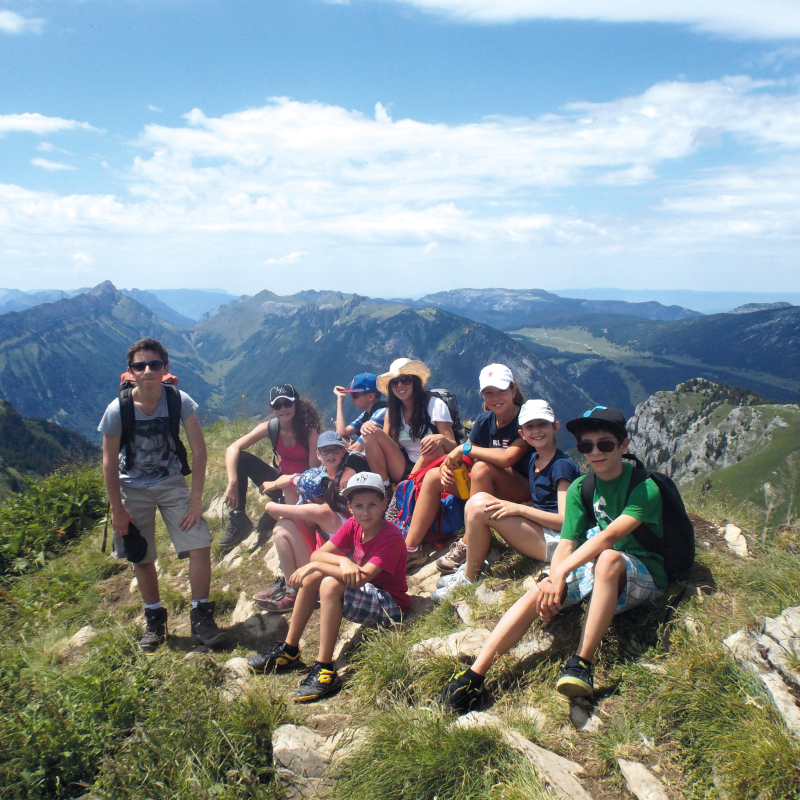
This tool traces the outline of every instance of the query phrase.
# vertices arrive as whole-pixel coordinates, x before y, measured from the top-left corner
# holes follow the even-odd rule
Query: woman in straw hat
[[[361,429],[370,470],[381,475],[385,483],[402,481],[411,473],[452,450],[455,446],[455,437],[452,426],[452,417],[446,404],[439,398],[430,396],[423,390],[431,373],[422,361],[401,357],[392,362],[389,371],[377,377],[377,389],[388,396],[388,408],[382,427],[371,421],[364,423]]]

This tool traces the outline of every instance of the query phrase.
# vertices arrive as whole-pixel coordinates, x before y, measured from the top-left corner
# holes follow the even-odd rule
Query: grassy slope
[[[142,657],[134,646],[141,601],[130,589],[131,569],[100,554],[98,529],[35,574],[4,586],[0,626],[0,798],[86,797],[91,798],[277,798],[270,776],[269,737],[277,723],[294,719],[327,732],[351,725],[363,726],[366,745],[344,771],[337,798],[501,799],[546,797],[532,772],[490,732],[458,732],[430,701],[456,663],[446,658],[412,659],[411,643],[463,627],[450,603],[396,630],[368,633],[352,660],[344,692],[318,706],[287,708],[285,699],[298,680],[297,674],[255,679],[247,696],[230,704],[218,702],[224,660],[259,644],[239,637],[235,651],[184,659],[188,646],[186,565],[171,554],[159,526],[161,581],[171,616],[171,639],[154,657]],[[617,755],[642,761],[658,772],[673,798],[796,798],[800,792],[800,742],[789,735],[757,682],[724,656],[720,641],[731,632],[800,601],[800,563],[790,549],[800,538],[796,528],[760,545],[763,517],[750,510],[713,506],[694,507],[717,522],[734,521],[748,533],[755,557],[744,562],[729,556],[715,527],[705,527],[691,589],[674,614],[669,653],[660,649],[658,629],[668,601],[618,617],[600,650],[597,676],[602,726],[594,735],[577,731],[568,723],[568,707],[552,689],[560,661],[575,643],[582,611],[566,612],[548,628],[556,637],[553,647],[522,672],[507,658],[495,667],[488,682],[494,713],[535,741],[585,765],[588,791],[596,798],[630,798],[615,764]],[[260,551],[230,570],[215,557],[213,592],[224,622],[241,590],[248,594],[271,579]],[[521,582],[537,565],[504,552],[491,584],[507,590],[502,606],[486,606],[469,597],[478,624],[492,628],[503,609],[522,593]],[[207,431],[210,458],[207,503],[222,490],[224,447],[248,426],[218,424]],[[66,637],[87,623],[102,631],[85,656],[63,660],[58,654]],[[317,637],[313,622],[306,634],[305,658],[312,659]]]

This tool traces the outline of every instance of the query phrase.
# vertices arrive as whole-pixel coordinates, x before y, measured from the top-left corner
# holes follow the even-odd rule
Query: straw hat
[[[383,394],[388,395],[388,388],[389,382],[403,374],[415,375],[420,378],[423,386],[426,384],[430,376],[430,372],[423,362],[406,358],[399,358],[392,362],[388,372],[382,374],[378,377],[376,382],[378,390]]]

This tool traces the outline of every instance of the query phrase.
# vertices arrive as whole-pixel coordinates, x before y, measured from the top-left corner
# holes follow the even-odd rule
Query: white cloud
[[[49,117],[36,113],[14,114],[0,115],[0,136],[6,133],[19,132],[25,132],[43,135],[66,130],[79,129],[96,132],[100,132],[88,123],[54,117]]]
[[[571,20],[616,23],[664,23],[687,25],[696,30],[735,38],[786,39],[800,36],[800,5],[793,0],[763,0],[757,3],[747,0],[674,0],[658,3],[641,0],[395,0],[429,12],[440,13],[459,20],[484,23],[509,23],[527,20]]]
[[[267,259],[266,264],[293,263],[306,257],[308,253],[302,252],[294,252],[278,258],[273,258]]]
[[[29,162],[33,165],[50,171],[76,170],[77,168],[73,166],[59,162],[55,162],[44,158],[34,158]]]
[[[71,257],[70,261],[74,264],[76,269],[80,269],[83,268],[83,271],[91,271],[86,268],[90,268],[94,263],[94,259],[89,253],[83,252],[77,252]]]
[[[151,104],[147,104],[147,109],[154,112],[163,113],[161,108]]]
[[[12,35],[18,35],[26,33],[39,33],[44,23],[43,19],[25,17],[15,12],[8,10],[0,10],[0,32]]]

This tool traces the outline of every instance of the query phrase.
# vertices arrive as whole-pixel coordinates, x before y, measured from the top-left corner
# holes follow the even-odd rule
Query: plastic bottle
[[[453,470],[453,475],[456,489],[455,494],[462,500],[466,500],[470,498],[471,482],[469,470],[473,465],[473,460],[467,457],[463,457],[460,461],[459,466]]]

